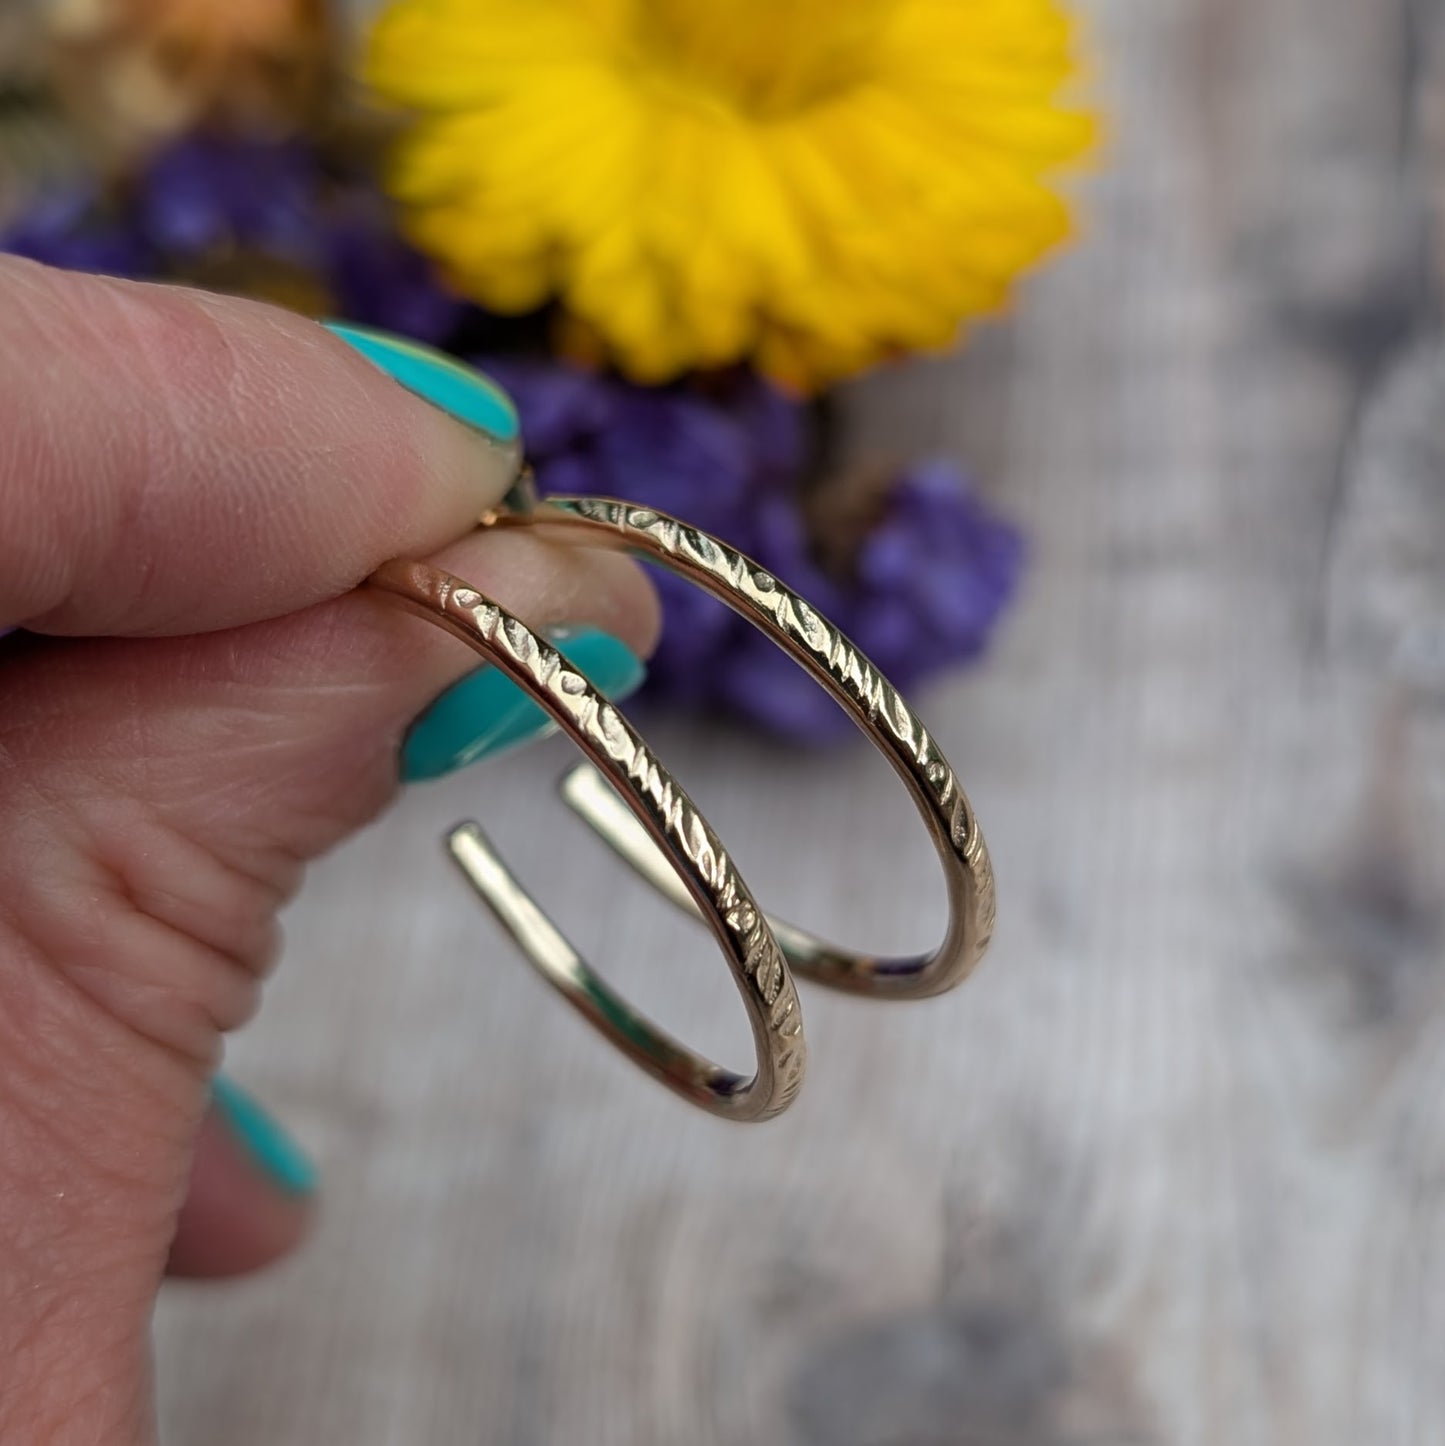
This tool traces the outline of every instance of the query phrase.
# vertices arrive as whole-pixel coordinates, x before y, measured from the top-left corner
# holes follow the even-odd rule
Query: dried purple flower
[[[814,560],[804,527],[782,506],[762,530],[757,556],[771,571],[809,598],[873,660],[894,685],[909,693],[940,671],[978,658],[1015,591],[1024,563],[1024,543],[1018,530],[991,511],[970,489],[965,475],[952,463],[930,460],[903,470],[887,490],[881,515],[863,537],[845,580],[823,572]],[[798,668],[779,666],[780,651],[751,629],[722,662],[724,693],[732,708],[774,732],[803,741],[849,736],[853,725]]]
[[[222,249],[250,249],[300,264],[314,263],[320,249],[317,222],[319,179],[315,156],[300,142],[265,142],[225,136],[197,135],[185,137],[159,153],[141,175],[135,206],[137,222],[159,251],[174,256],[194,257]]]
[[[0,251],[68,269],[130,277],[149,275],[156,260],[140,234],[106,216],[93,189],[78,186],[44,195],[0,232]]]
[[[680,386],[651,391],[548,363],[504,360],[483,363],[515,397],[541,490],[619,496],[683,516],[755,557],[814,603],[856,641],[898,686],[911,690],[936,671],[978,656],[1014,590],[1023,564],[1022,538],[973,494],[958,469],[943,461],[916,465],[893,478],[846,566],[835,572],[820,566],[801,507],[796,484],[807,445],[803,411],[757,378],[741,376],[707,396]],[[666,615],[662,641],[651,668],[649,691],[661,699],[742,714],[772,733],[806,743],[850,735],[853,726],[827,695],[768,640],[709,596],[666,573],[656,573]]]
[[[308,305],[435,344],[446,341],[466,307],[439,283],[429,262],[397,236],[382,198],[363,184],[331,178],[316,151],[299,140],[279,142],[218,135],[190,135],[160,151],[136,178],[128,194],[107,210],[91,190],[41,196],[0,239],[0,248],[70,269],[159,278],[180,277],[242,291],[266,273],[266,266],[289,268],[297,280],[285,300],[302,296]]]
[[[339,197],[326,227],[326,271],[336,312],[347,319],[396,332],[436,346],[454,331],[466,305],[441,285],[430,262],[397,236],[379,199],[359,191]]]

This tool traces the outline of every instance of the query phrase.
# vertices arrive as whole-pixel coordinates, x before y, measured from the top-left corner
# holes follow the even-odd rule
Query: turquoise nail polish
[[[289,1194],[306,1195],[315,1192],[318,1176],[315,1166],[300,1148],[260,1104],[233,1082],[222,1075],[212,1080],[212,1098],[232,1131],[241,1142],[257,1165],[279,1186]]]
[[[485,667],[466,676],[440,696],[413,725],[404,742],[401,757],[401,775],[404,783],[438,778],[511,747],[548,736],[557,726],[539,705],[496,668]],[[601,630],[588,628],[552,633],[554,644],[600,691],[616,701],[634,692],[645,679],[645,666],[625,644]]]
[[[517,440],[519,429],[518,413],[506,393],[481,373],[444,354],[416,342],[347,323],[325,322],[328,331],[347,343],[406,388],[498,442],[509,443]]]

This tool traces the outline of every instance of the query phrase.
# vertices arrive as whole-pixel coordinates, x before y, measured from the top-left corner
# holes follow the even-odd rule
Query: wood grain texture
[[[165,1420],[172,1442],[645,1446],[1276,1446],[1422,1446],[1445,1441],[1445,996],[1440,909],[1445,868],[1444,355],[1437,337],[1440,64],[1436,7],[1385,0],[1096,0],[1088,6],[1113,130],[1109,167],[1091,187],[1084,243],[1032,286],[1016,316],[955,359],[874,378],[849,399],[856,456],[932,446],[971,460],[1035,539],[1030,587],[988,667],[917,702],[978,806],[999,874],[998,934],[984,968],[949,999],[889,1008],[807,991],[813,1070],[795,1109],[759,1130],[709,1122],[615,1059],[508,952],[439,855],[443,827],[475,811],[568,932],[665,1021],[724,1058],[748,1057],[723,969],[710,976],[689,923],[648,898],[549,796],[566,751],[542,751],[408,796],[394,814],[319,871],[290,920],[290,960],[230,1061],[320,1156],[329,1190],[322,1230],[300,1261],[241,1289],[175,1289],[161,1306],[158,1355]],[[805,760],[671,723],[644,729],[708,813],[766,904],[870,949],[923,948],[943,922],[930,853],[895,779],[866,751]]]

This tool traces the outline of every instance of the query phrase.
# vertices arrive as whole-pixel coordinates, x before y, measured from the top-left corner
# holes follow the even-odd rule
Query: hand
[[[267,1261],[299,1239],[308,1205],[263,1172],[234,1129],[234,1110],[207,1113],[222,1034],[247,1019],[277,947],[276,911],[298,886],[303,864],[373,817],[394,793],[407,725],[478,662],[460,643],[352,588],[387,557],[433,557],[536,625],[587,624],[645,654],[656,637],[655,600],[638,569],[613,555],[563,549],[522,533],[465,535],[509,485],[508,450],[412,394],[323,327],[258,305],[193,292],[71,276],[0,256],[0,625],[25,628],[0,642],[0,1441],[129,1445],[153,1441],[147,1326],[163,1269],[226,1274]],[[504,679],[476,674],[445,702],[411,771],[430,774],[520,731],[514,694],[507,719],[475,712]]]

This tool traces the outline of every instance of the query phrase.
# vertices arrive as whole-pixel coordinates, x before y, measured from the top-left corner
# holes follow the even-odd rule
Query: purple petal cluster
[[[324,269],[338,316],[439,345],[454,331],[467,306],[439,282],[429,261],[400,238],[390,224],[385,207],[375,195],[359,190],[343,194],[334,204],[326,224]]]
[[[152,275],[158,260],[139,233],[105,215],[97,205],[94,193],[87,187],[66,187],[43,196],[0,231],[0,251],[67,269],[131,277]]]
[[[805,411],[753,376],[740,376],[706,395],[683,387],[647,390],[551,364],[506,360],[481,363],[514,395],[541,490],[621,497],[680,516],[740,548],[801,593],[854,639],[896,685],[909,691],[940,670],[978,656],[1015,589],[1023,563],[1022,537],[972,493],[959,469],[943,461],[914,465],[896,476],[845,577],[823,570],[815,556],[796,491],[809,437]],[[651,666],[650,691],[668,701],[741,715],[779,736],[807,743],[849,735],[852,724],[814,682],[758,631],[699,590],[659,570],[665,620],[662,642]]]
[[[59,266],[126,276],[185,275],[210,260],[248,253],[297,267],[318,280],[337,314],[438,344],[452,332],[465,307],[438,282],[428,262],[396,235],[385,207],[373,188],[329,175],[313,148],[297,140],[277,142],[212,135],[190,135],[158,153],[121,196],[106,199],[94,186],[43,197],[0,234],[0,249]]]
[[[193,135],[180,140],[158,154],[140,178],[134,205],[133,224],[164,255],[183,257],[230,249],[249,249],[305,266],[316,262],[321,244],[321,228],[317,226],[320,179],[315,154],[301,142],[264,143],[231,137]]]

